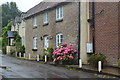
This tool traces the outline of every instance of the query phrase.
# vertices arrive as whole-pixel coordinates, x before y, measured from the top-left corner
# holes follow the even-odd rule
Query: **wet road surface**
[[[37,63],[37,62],[28,61],[17,59],[13,57],[8,57],[10,56],[2,55],[0,53],[0,56],[2,56],[2,66],[6,66],[6,68],[2,69],[2,75],[8,78],[96,78],[96,77],[93,73],[89,73],[80,71],[73,70],[69,70],[62,67],[58,67],[46,64]]]

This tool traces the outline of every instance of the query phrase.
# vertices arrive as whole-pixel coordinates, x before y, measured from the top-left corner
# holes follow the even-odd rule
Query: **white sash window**
[[[63,7],[59,7],[57,8],[56,9],[56,20],[63,19]]]
[[[33,21],[33,27],[36,27],[37,25],[37,18],[38,17],[34,16]]]
[[[48,13],[44,13],[43,20],[44,24],[47,24],[48,22]]]
[[[49,46],[49,40],[48,36],[45,36],[44,39],[44,49],[47,49]]]
[[[37,37],[34,37],[33,40],[33,49],[37,49],[37,43],[38,45],[37,41]]]
[[[60,46],[58,45],[62,43],[63,43],[63,34],[59,33],[61,34],[57,34],[56,37],[56,47]]]

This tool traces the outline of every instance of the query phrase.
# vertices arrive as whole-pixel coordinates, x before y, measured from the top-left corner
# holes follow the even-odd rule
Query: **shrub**
[[[12,55],[14,55],[16,51],[12,49],[10,51],[11,56]]]
[[[120,58],[118,61],[118,67],[120,67]]]
[[[46,48],[48,49],[44,49],[44,53],[43,58],[44,60],[44,56],[47,55],[47,56],[50,62],[51,60],[52,62],[52,57],[53,53],[52,55],[53,51],[53,48]]]
[[[98,65],[98,61],[101,61],[102,63],[103,64],[106,60],[106,56],[104,54],[100,53],[94,53],[96,54],[92,54],[89,58],[88,60],[89,64],[93,65],[95,67],[99,66]]]
[[[6,47],[2,47],[2,53],[5,54],[6,54]]]
[[[62,43],[64,44],[60,44],[59,48],[55,50],[54,50],[53,54],[52,58],[53,56],[53,63],[58,63],[56,64],[64,63],[65,61],[65,63],[69,62],[69,61],[74,59],[75,55],[77,52],[77,51],[73,49],[73,45],[71,44],[68,45],[67,43]]]

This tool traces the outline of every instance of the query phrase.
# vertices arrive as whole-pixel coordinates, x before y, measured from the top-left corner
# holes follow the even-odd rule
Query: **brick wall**
[[[95,51],[98,52],[104,53],[107,56],[107,60],[108,64],[112,65],[116,65],[117,63],[118,58],[119,42],[119,36],[118,38],[119,32],[118,17],[119,17],[118,12],[118,3],[114,2],[95,2]],[[91,15],[91,10],[93,9],[90,9],[90,13]]]

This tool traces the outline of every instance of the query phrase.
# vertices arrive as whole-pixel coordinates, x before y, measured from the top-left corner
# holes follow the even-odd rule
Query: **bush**
[[[120,67],[120,59],[118,59],[118,67]]]
[[[11,49],[10,52],[11,55],[14,55],[16,51]]]
[[[94,53],[96,54],[92,54],[89,58],[88,60],[89,64],[95,67],[99,66],[98,65],[98,62],[101,61],[103,65],[106,60],[106,56],[104,54],[100,53]]]
[[[6,48],[4,47],[2,47],[2,53],[5,54],[6,54]]]
[[[48,49],[44,49],[44,53],[43,58],[43,60],[46,54],[49,60],[50,61],[54,60],[52,58],[53,53],[52,55],[53,51],[53,48],[46,48]]]
[[[53,63],[54,63],[61,64],[59,63],[66,64],[70,62],[70,61],[74,59],[75,55],[77,52],[77,51],[73,49],[73,45],[72,44],[68,45],[67,43],[62,43],[64,44],[60,44],[59,48],[55,50],[54,49],[53,55],[54,56],[52,56],[54,60],[53,59]]]

